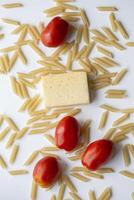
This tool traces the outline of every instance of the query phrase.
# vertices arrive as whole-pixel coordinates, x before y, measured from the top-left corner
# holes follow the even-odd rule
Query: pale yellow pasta
[[[134,113],[134,108],[125,108],[127,109],[122,109],[122,112],[125,113]]]
[[[70,192],[69,193],[74,200],[81,200],[81,199],[78,195],[78,194]]]
[[[123,94],[108,94],[104,97],[114,99],[120,99],[125,98],[125,95]]]
[[[89,192],[89,200],[97,200],[95,194],[95,192],[91,190]]]
[[[35,88],[35,85],[31,82],[23,78],[21,78],[20,81],[21,82],[26,86],[33,89]]]
[[[75,172],[76,173],[71,173],[70,175],[74,177],[78,180],[82,181],[83,182],[88,182],[90,180],[88,178],[80,174]]]
[[[9,72],[9,67],[10,69],[9,63],[9,59],[8,54],[4,54],[3,57],[3,61],[5,68],[5,72]]]
[[[57,198],[57,200],[63,200],[65,193],[66,185],[65,184],[61,184],[59,190]]]
[[[9,174],[14,176],[17,175],[23,175],[28,173],[28,171],[24,169],[19,169],[21,170],[13,170],[9,171]]]
[[[89,73],[90,71],[91,73],[91,70],[89,64],[84,61],[84,60],[81,59],[78,61],[80,65],[83,69],[85,71]]]
[[[39,105],[41,101],[41,99],[39,95],[32,103],[31,106],[29,103],[28,110],[29,114],[31,114]]]
[[[34,40],[32,41],[37,40],[39,39],[39,37],[36,32],[32,27],[33,26],[29,26],[28,28],[28,32],[32,38]]]
[[[99,128],[98,126],[99,129],[105,128],[104,127],[107,121],[109,112],[108,111],[104,111],[101,116],[99,124]]]
[[[8,148],[12,146],[16,138],[17,133],[15,131],[9,138],[9,139],[6,144],[6,148]]]
[[[116,41],[112,41],[112,42],[98,37],[92,37],[92,40],[95,42],[107,47],[107,46],[111,46],[111,43]]]
[[[110,64],[106,62],[106,61],[101,58],[98,58],[96,57],[92,59],[98,64],[102,66],[107,68],[110,67]]]
[[[7,165],[3,157],[0,155],[0,167],[4,168],[3,169],[7,168]]]
[[[97,46],[97,51],[105,55],[106,56],[110,57],[111,59],[113,57],[113,53],[106,49],[100,46]]]
[[[111,140],[115,143],[118,143],[128,138],[124,135],[118,135],[120,136],[116,136]]]
[[[68,55],[67,60],[66,66],[67,70],[71,70],[72,68],[73,59],[72,58],[72,51],[69,51]]]
[[[51,200],[56,200],[56,195],[53,195],[51,198]]]
[[[20,25],[20,22],[18,21],[6,18],[2,18],[2,21],[5,23],[13,25]]]
[[[40,49],[38,49],[40,48],[36,46],[38,45],[36,45],[32,42],[30,42],[28,43],[30,47],[34,50],[34,52],[42,58],[46,57],[44,52]]]
[[[74,167],[70,170],[73,172],[88,172],[88,169],[87,169],[83,167]]]
[[[107,110],[111,112],[119,112],[121,110],[119,109],[106,104],[104,104],[100,106],[102,108]]]
[[[37,121],[41,119],[42,119],[42,115],[38,115],[33,117],[27,121],[27,124],[32,124],[32,123]]]
[[[134,47],[134,42],[127,42],[126,45],[130,47]]]
[[[16,81],[15,77],[11,76],[10,79],[11,80],[11,84],[13,92],[17,94]]]
[[[76,109],[71,110],[73,111],[68,112],[66,116],[74,116],[80,113],[81,111],[82,110],[78,108]]]
[[[88,46],[87,46],[85,51],[82,56],[84,58],[85,56],[85,58],[89,57],[92,52],[93,48],[94,48],[95,44],[94,42],[90,42]]]
[[[132,199],[134,200],[134,192],[132,192],[131,195]]]
[[[100,65],[97,63],[93,62],[91,63],[94,68],[98,71],[103,73],[107,73],[108,71]]]
[[[106,167],[108,168],[101,168],[97,170],[98,173],[102,173],[103,174],[108,173],[112,173],[116,171],[112,168],[110,168]]]
[[[89,31],[97,37],[103,40],[106,40],[107,38],[107,36],[103,34],[103,33],[96,29],[92,29]]]
[[[0,133],[0,141],[1,141],[6,137],[10,130],[10,128],[8,127],[4,128]]]
[[[23,29],[26,25],[24,24],[22,24],[20,25],[11,32],[13,34],[19,34]]]
[[[83,29],[82,25],[80,25],[77,31],[75,42],[77,44],[79,44],[81,41],[82,37],[82,33]]]
[[[112,195],[112,193],[111,188],[106,188],[100,195],[98,198],[98,200],[102,200],[109,199]]]
[[[7,53],[15,50],[19,47],[15,46],[11,46],[9,47],[5,47],[7,48],[0,49],[0,52],[5,53]]]
[[[118,125],[123,122],[127,119],[129,118],[129,114],[127,113],[121,116],[121,117],[114,121],[112,125],[114,126]]]
[[[29,135],[42,134],[46,132],[46,130],[49,130],[47,128],[43,128],[41,129],[34,129],[29,131]]]
[[[27,165],[25,166],[32,164],[35,159],[36,159],[39,154],[39,151],[34,151],[28,158],[25,162],[24,165]]]
[[[32,124],[32,126],[30,127],[34,128],[37,128],[46,127],[51,123],[48,121],[44,122],[40,122]]]
[[[28,107],[28,106],[31,101],[31,99],[29,98],[27,98],[19,109],[18,111],[21,112],[25,111]]]
[[[4,116],[4,120],[8,123],[9,127],[15,131],[19,131],[19,129],[15,123],[12,119],[6,116]]]
[[[109,18],[109,20],[111,24],[112,29],[114,32],[117,31],[117,27],[115,21],[115,17],[114,13],[110,13]]]
[[[80,9],[80,13],[82,20],[84,24],[85,25],[89,26],[90,25],[89,18],[88,18],[84,9]]]
[[[12,165],[15,161],[19,150],[19,146],[18,145],[14,145],[12,149],[9,161]]]
[[[0,40],[4,38],[5,35],[4,34],[0,34]]]
[[[17,43],[23,42],[27,34],[28,28],[28,27],[29,26],[25,25],[20,34],[18,39]]]
[[[50,147],[44,147],[40,150],[41,152],[54,151],[59,151],[59,148],[54,146]]]
[[[128,147],[129,146],[125,145],[124,146],[122,150],[123,158],[125,166],[128,166],[130,163],[130,157]]]
[[[75,192],[76,194],[77,190],[70,178],[66,175],[62,175],[62,179],[63,181],[67,186],[71,192]]]
[[[10,60],[10,69],[14,66],[18,58],[18,51],[15,51],[13,55]]]
[[[127,145],[129,151],[134,158],[134,145],[130,144]]]
[[[109,44],[119,50],[122,51],[126,49],[123,45],[119,44],[117,41],[113,40],[108,42],[110,43]]]
[[[115,21],[117,28],[117,29],[124,38],[127,39],[129,38],[129,36],[123,25],[120,21],[116,20]]]
[[[57,55],[57,57],[60,56],[60,55],[65,48],[66,48],[67,44],[63,44],[65,45],[62,45],[55,50],[52,54],[51,56],[55,58]],[[44,64],[46,63],[41,63]]]
[[[103,30],[109,39],[114,40],[118,40],[118,39],[112,31],[107,27],[102,27]]]
[[[121,70],[116,76],[112,83],[114,85],[118,84],[123,78],[127,72],[127,69],[125,68]]]
[[[29,98],[29,96],[27,88],[21,81],[20,83],[19,83],[22,94],[24,98]]]
[[[74,156],[69,157],[67,158],[71,161],[76,161],[81,159],[81,155],[76,155]]]
[[[31,200],[36,200],[37,195],[37,191],[38,187],[34,180],[32,181],[31,194]]]
[[[21,139],[23,136],[24,138],[24,136],[29,129],[29,127],[26,127],[22,128],[18,133],[17,132],[16,139]]]
[[[55,138],[53,136],[46,134],[44,135],[47,140],[53,145],[55,145]]]
[[[87,47],[86,45],[84,46],[83,46],[77,54],[76,56],[76,60],[80,59],[85,52]]]
[[[2,7],[9,9],[21,7],[23,7],[23,4],[19,3],[13,3],[9,4],[3,4]]]
[[[109,6],[101,6],[97,7],[97,10],[102,11],[115,11],[119,10],[115,7]]]
[[[19,48],[18,53],[18,55],[23,64],[26,65],[27,63],[27,59],[24,54],[21,48]]]
[[[48,12],[46,16],[48,17],[52,17],[58,15],[62,13],[63,14],[65,10],[63,7],[60,7],[56,9],[57,10],[51,11],[49,14]]]
[[[123,170],[119,172],[120,174],[129,178],[130,178],[134,179],[134,173],[126,170]]]
[[[65,9],[72,10],[76,10],[80,9],[76,6],[70,4],[66,4],[65,1],[61,1],[63,2],[57,2],[57,5],[61,6]]]
[[[42,22],[39,22],[38,27],[39,33],[41,33],[45,27],[45,26],[44,22],[40,21]]]
[[[104,177],[102,174],[96,173],[89,171],[84,171],[85,172],[83,172],[85,176],[86,174],[86,176],[98,179],[103,179]]]

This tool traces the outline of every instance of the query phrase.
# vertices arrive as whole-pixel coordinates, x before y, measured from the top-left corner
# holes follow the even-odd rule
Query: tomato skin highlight
[[[73,150],[77,145],[79,141],[80,131],[80,127],[78,122],[74,117],[68,116],[66,117],[64,117],[59,123],[56,128],[55,137],[56,145],[61,149],[65,149],[63,150],[69,151]]]
[[[87,168],[92,171],[96,170],[110,158],[113,148],[113,142],[109,140],[103,139],[99,140],[93,142],[89,144],[84,153],[82,157],[82,164]]]
[[[60,17],[56,17],[52,19],[49,23],[44,29],[41,34],[41,40],[44,45],[48,47],[57,47],[63,44],[66,38],[68,32],[69,26],[68,22],[67,22]]]
[[[52,185],[58,178],[60,174],[60,168],[57,158],[53,157],[48,157],[50,156],[46,157],[38,161],[34,169],[33,173],[33,177],[36,183],[41,186],[41,187],[46,188]]]

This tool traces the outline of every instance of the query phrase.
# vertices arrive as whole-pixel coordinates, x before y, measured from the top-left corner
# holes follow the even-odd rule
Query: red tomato
[[[68,32],[69,24],[64,20],[60,17],[56,17],[50,21],[50,23],[46,26],[41,34],[41,40],[45,46],[52,47],[56,47],[64,43],[66,37]]]
[[[56,128],[55,138],[56,142],[56,145],[61,149],[65,149],[63,150],[69,151],[73,150],[77,145],[79,140],[80,131],[80,127],[78,122],[74,117],[68,116],[64,118],[59,122],[59,123]]]
[[[34,169],[33,173],[33,177],[36,183],[40,185],[42,187],[48,187],[54,183],[57,179],[60,174],[60,169],[58,161],[55,157],[46,157],[44,158],[40,160],[39,160]]]
[[[111,154],[113,148],[113,144],[112,141],[104,139],[99,140],[95,141],[90,144],[89,144],[82,157],[82,164],[90,170],[96,170],[104,163],[108,160]]]

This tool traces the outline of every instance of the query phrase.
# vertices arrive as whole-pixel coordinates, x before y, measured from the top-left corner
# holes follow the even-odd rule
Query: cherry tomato
[[[60,174],[60,169],[58,161],[55,157],[46,157],[44,158],[40,160],[39,160],[34,169],[33,173],[33,177],[36,183],[42,187],[48,187],[54,183],[56,181]]]
[[[48,25],[46,26],[41,34],[41,40],[45,46],[50,47],[56,47],[64,43],[66,37],[68,32],[69,26],[68,22],[67,22],[60,17],[56,17],[50,21]]]
[[[113,146],[113,145],[112,141],[104,139],[99,140],[95,141],[90,144],[89,144],[84,153],[82,157],[82,164],[90,170],[96,170],[104,163],[108,160],[112,152]]]
[[[79,140],[80,131],[80,127],[78,122],[74,117],[68,116],[64,118],[59,122],[59,123],[56,128],[55,138],[56,144],[60,149],[65,149],[63,150],[69,151],[73,150],[77,145]]]

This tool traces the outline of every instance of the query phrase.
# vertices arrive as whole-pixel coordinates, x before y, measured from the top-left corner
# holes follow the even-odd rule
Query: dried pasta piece
[[[109,44],[117,49],[121,51],[125,50],[126,48],[117,42],[118,41],[113,40],[108,42],[110,43]]]
[[[15,51],[13,55],[10,60],[10,69],[9,69],[10,71],[15,64],[18,58],[18,51]]]
[[[119,10],[115,7],[109,6],[101,6],[97,7],[97,10],[102,11],[117,11]]]
[[[55,146],[50,147],[52,146],[48,147],[44,147],[40,150],[41,152],[54,151],[59,151],[59,148]]]
[[[44,135],[47,140],[53,145],[55,145],[55,138],[53,136],[46,134]]]
[[[70,192],[69,193],[74,200],[81,200],[81,199],[78,195],[78,194]]]
[[[107,187],[100,195],[98,198],[98,200],[102,200],[109,199],[112,195],[112,193],[111,188],[109,188]]]
[[[116,171],[112,168],[101,168],[96,171],[99,173],[103,173],[101,174],[110,173],[114,173]]]
[[[14,176],[17,175],[23,175],[28,173],[28,171],[24,169],[19,169],[21,170],[13,170],[9,171],[9,174]]]
[[[108,50],[98,45],[97,48],[98,52],[99,52],[105,55],[106,56],[107,56],[111,58],[113,57],[112,51],[111,53],[109,50]]]
[[[100,107],[107,110],[107,111],[114,112],[120,112],[120,109],[116,108],[106,104],[102,104]]]
[[[15,161],[19,150],[19,146],[18,145],[14,145],[12,149],[12,150],[9,161],[12,165]]]
[[[31,99],[29,98],[27,98],[19,109],[19,110],[17,111],[22,112],[26,110],[28,106],[31,101]]]
[[[22,48],[19,48],[18,53],[18,55],[24,65],[28,64],[27,63],[27,59],[24,54],[22,50],[20,49]]]
[[[91,29],[90,32],[100,39],[105,40],[107,40],[108,39],[106,35],[103,34],[103,33],[96,29]]]
[[[72,68],[72,62],[73,64],[72,55],[72,51],[69,51],[67,59],[67,63],[66,64],[67,70],[71,70]]]
[[[45,58],[46,56],[44,52],[40,49],[39,48],[39,47],[32,42],[30,42],[28,43],[30,47],[34,50],[36,54],[40,56],[41,58]]]
[[[23,4],[19,3],[13,3],[9,4],[3,4],[2,7],[9,9],[21,7],[23,7]]]
[[[82,32],[84,42],[87,44],[89,44],[89,29],[87,25],[83,25],[83,34]]]
[[[27,34],[28,28],[28,27],[29,26],[25,25],[20,34],[18,39],[17,43],[19,43],[23,42]]]
[[[75,44],[80,44],[80,43],[82,39],[82,35],[83,27],[84,26],[80,25],[77,31],[75,42]]]
[[[7,127],[1,131],[0,134],[0,141],[1,141],[6,137],[10,130],[10,127]]]
[[[125,39],[129,39],[129,36],[123,25],[120,21],[116,20],[115,21],[117,28],[117,29],[120,33]]]
[[[111,140],[115,143],[118,143],[128,138],[124,135],[118,135],[120,136],[116,136]]]
[[[114,32],[117,31],[117,27],[115,21],[116,18],[115,17],[114,13],[110,13],[109,18],[109,20],[111,24],[112,29]]]
[[[71,173],[70,175],[74,177],[78,180],[82,181],[83,182],[88,182],[90,180],[88,178],[78,173]]]
[[[8,123],[9,127],[15,131],[19,131],[19,129],[12,119],[6,116],[4,116],[4,120]]]
[[[85,10],[81,9],[80,8],[80,13],[82,20],[85,25],[90,26],[89,18],[87,16]]]
[[[31,194],[31,200],[36,200],[37,196],[37,191],[38,187],[34,180],[32,181]]]
[[[118,39],[112,31],[107,27],[102,27],[103,30],[107,36],[110,40],[117,40],[118,42]]]
[[[16,138],[17,139],[21,139],[26,133],[29,129],[29,127],[25,127],[23,128],[17,133]]]
[[[7,167],[7,165],[3,157],[0,155],[0,167],[3,167],[1,168],[6,169]]]
[[[71,161],[76,161],[81,159],[81,156],[79,155],[74,155],[76,156],[69,157],[67,158]]]
[[[129,151],[134,158],[134,145],[130,144],[127,145]]]
[[[109,112],[108,111],[104,111],[101,116],[99,124],[99,129],[104,128],[105,125],[107,121]]]
[[[127,42],[126,45],[130,47],[134,47],[134,42]]]
[[[86,174],[86,176],[98,179],[103,179],[104,177],[102,174],[96,173],[89,171],[84,171],[85,172],[83,172],[85,176]]]
[[[125,166],[128,166],[130,163],[130,157],[128,147],[128,145],[124,145],[124,146],[122,150],[124,162]]]
[[[15,131],[10,137],[6,145],[6,148],[8,148],[12,146],[16,138],[17,133]]]
[[[4,53],[8,53],[17,49],[19,47],[15,46],[10,46],[2,49],[0,49],[0,52]]]
[[[123,122],[127,119],[129,118],[129,114],[127,113],[121,116],[121,117],[114,121],[112,125],[114,126],[118,125]]]
[[[62,179],[63,181],[69,189],[70,191],[76,193],[77,191],[77,190],[70,178],[66,175],[62,175]]]
[[[134,200],[134,192],[132,192],[131,195],[132,199]]]
[[[129,178],[134,179],[134,173],[127,170],[123,170],[119,172],[120,174]]]
[[[34,151],[28,158],[25,162],[24,165],[27,165],[25,166],[32,164],[35,159],[36,159],[39,154],[39,151]]]
[[[96,197],[95,192],[90,190],[89,193],[89,200],[97,200]]]
[[[65,184],[61,184],[61,186],[60,186],[57,198],[57,200],[63,200],[65,193],[66,185]]]
[[[20,22],[18,21],[6,18],[2,18],[2,21],[5,23],[12,25],[20,25]]]
[[[123,94],[108,94],[104,97],[114,99],[120,99],[125,98],[125,95]]]

